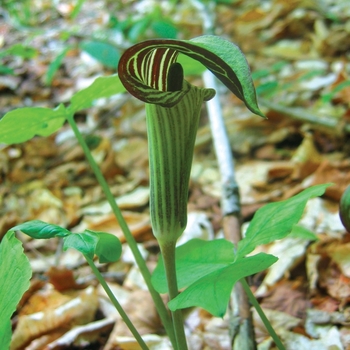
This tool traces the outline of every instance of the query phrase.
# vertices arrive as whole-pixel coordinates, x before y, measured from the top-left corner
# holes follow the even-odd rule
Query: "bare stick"
[[[238,185],[235,179],[234,162],[230,145],[223,118],[218,93],[213,99],[207,102],[207,106],[213,142],[221,177],[222,188],[221,207],[223,215],[223,229],[225,237],[236,245],[241,238],[241,211]],[[256,350],[256,345],[249,301],[240,281],[235,286],[231,299],[230,316],[230,329],[232,345],[232,349],[237,350]],[[218,92],[216,81],[211,72],[207,71],[203,74],[204,86],[213,88]]]
[[[241,238],[241,211],[239,195],[239,188],[235,179],[234,164],[231,148],[222,114],[216,80],[211,72],[207,71],[203,75],[204,83],[206,87],[214,88],[217,92],[216,96],[207,103],[208,114],[214,147],[220,171],[222,187],[221,206],[223,217],[223,230],[226,239],[232,242],[236,245]],[[256,350],[256,346],[254,330],[249,300],[240,282],[237,282],[231,296],[230,311],[230,331],[232,350]],[[214,34],[215,3],[211,0],[205,4],[197,0],[192,0],[192,4],[197,8],[198,12],[202,15],[203,23],[203,32],[206,34]]]

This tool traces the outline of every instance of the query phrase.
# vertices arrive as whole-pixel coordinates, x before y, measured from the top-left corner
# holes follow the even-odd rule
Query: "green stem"
[[[104,193],[121,228],[124,234],[126,240],[134,256],[136,262],[144,279],[150,293],[152,297],[159,315],[162,321],[164,327],[174,348],[177,349],[176,344],[175,336],[172,324],[171,319],[160,296],[153,287],[151,280],[151,275],[139,250],[137,244],[126,223],[111,191],[103,175],[95,161],[86,143],[75,122],[73,115],[69,115],[67,119],[94,173]]]
[[[125,323],[143,350],[149,350],[148,346],[146,344],[139,333],[138,332],[131,321],[118,301],[111,290],[92,260],[85,255],[84,256],[98,280],[106,292],[109,298],[119,313]]]
[[[251,303],[255,308],[266,328],[273,339],[275,343],[279,350],[285,350],[285,348],[281,341],[277,335],[271,324],[267,318],[260,305],[252,292],[245,278],[242,278],[240,281]]]
[[[172,242],[165,242],[163,243],[159,242],[162,254],[164,266],[166,274],[169,296],[170,301],[176,297],[179,294],[178,289],[176,271],[176,264],[175,255],[176,241]],[[175,333],[178,349],[187,350],[186,338],[184,330],[184,325],[182,311],[180,310],[172,311],[172,316]]]

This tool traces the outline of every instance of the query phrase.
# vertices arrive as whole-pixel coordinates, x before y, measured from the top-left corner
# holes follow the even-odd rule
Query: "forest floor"
[[[159,36],[189,39],[203,34],[203,24],[208,16],[213,18],[213,32],[234,42],[242,49],[250,65],[260,107],[268,119],[263,119],[251,114],[237,98],[220,85],[218,90],[235,162],[235,174],[240,190],[244,232],[255,212],[265,204],[286,199],[313,185],[330,182],[334,183],[321,198],[313,198],[308,202],[301,224],[315,235],[308,238],[289,237],[259,248],[280,258],[268,271],[250,277],[251,288],[287,349],[350,349],[350,235],[341,224],[338,212],[341,195],[350,183],[350,6],[346,0],[316,2],[303,0],[233,1],[217,1],[212,14],[200,11],[201,1],[77,1],[81,8],[68,1],[29,1],[4,1],[0,10],[0,116],[16,108],[37,106],[51,108],[67,103],[74,93],[90,85],[97,77],[115,74],[119,55],[134,43]],[[69,126],[65,125],[50,137],[36,137],[22,144],[0,145],[0,238],[16,224],[35,219],[63,226],[77,233],[87,229],[115,234],[123,243],[122,259],[115,263],[97,265],[142,335],[146,335],[151,349],[170,349],[169,343],[121,230]],[[21,302],[13,319],[15,345],[10,349],[137,349],[137,345],[113,308],[81,255],[73,250],[63,251],[59,240],[34,240],[18,232],[33,271],[30,288]],[[102,100],[75,116],[84,135],[94,136],[97,143],[93,153],[151,270],[155,267],[159,251],[149,220],[149,184],[146,128],[144,104],[124,93]],[[190,186],[186,239],[222,237],[221,184],[206,109],[204,105],[197,137]],[[230,349],[229,315],[218,319],[198,307],[186,312],[186,330],[190,349]],[[277,349],[259,318],[254,312],[254,327],[258,349]],[[46,314],[44,323],[35,327],[24,323],[19,330],[20,319],[41,311]],[[72,300],[79,300],[79,308],[66,309],[60,320],[53,311]],[[203,85],[201,75],[192,75],[187,78],[197,85]],[[101,56],[101,42],[106,54]]]

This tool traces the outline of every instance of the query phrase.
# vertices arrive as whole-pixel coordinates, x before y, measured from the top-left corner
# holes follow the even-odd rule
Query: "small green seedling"
[[[99,281],[126,324],[143,349],[149,349],[130,320],[96,267],[93,261],[95,254],[98,258],[100,263],[107,263],[116,261],[121,257],[122,247],[120,241],[116,236],[103,232],[98,232],[90,230],[86,230],[81,233],[73,233],[64,228],[38,220],[32,220],[13,227],[9,233],[4,237],[12,238],[14,231],[21,231],[33,238],[38,239],[48,239],[56,237],[63,239],[63,251],[72,248],[82,253]],[[5,301],[8,299],[18,301],[15,303],[10,303],[14,308],[18,303],[19,299],[15,299],[17,294],[20,298],[25,290],[29,287],[29,279],[21,279],[19,274],[18,280],[23,282],[28,281],[28,286],[19,287],[18,293],[14,295],[10,293],[1,300]],[[28,260],[24,254],[23,249],[16,255],[21,258],[20,265],[29,270],[31,276],[31,270]],[[4,324],[4,329],[6,332],[6,342],[11,337],[11,329]],[[8,287],[15,286],[14,279],[8,279]],[[8,324],[12,313],[5,313]],[[6,269],[6,264],[0,264],[0,278],[2,268]],[[5,254],[3,259],[7,258],[7,262],[10,262],[9,257]],[[0,289],[0,296],[7,291]],[[16,265],[12,265],[20,272]],[[5,247],[9,246],[5,241]],[[18,244],[13,246],[17,247]]]

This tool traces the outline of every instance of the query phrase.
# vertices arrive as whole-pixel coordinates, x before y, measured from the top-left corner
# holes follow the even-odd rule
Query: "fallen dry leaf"
[[[19,317],[16,329],[14,331],[11,343],[11,350],[15,350],[20,349],[27,344],[38,337],[56,330],[62,328],[66,330],[75,325],[88,323],[92,321],[98,306],[97,295],[93,287],[89,287],[80,293],[80,295],[74,298],[64,297],[65,301],[60,303],[56,307],[51,303],[41,307],[41,311],[30,314],[23,314]]]

